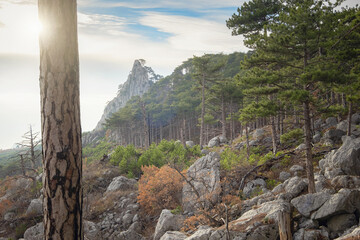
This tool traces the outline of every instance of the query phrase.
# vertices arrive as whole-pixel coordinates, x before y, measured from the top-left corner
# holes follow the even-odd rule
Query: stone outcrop
[[[168,231],[179,231],[182,226],[184,219],[183,215],[178,215],[172,214],[170,210],[164,209],[162,211],[156,226],[153,240],[158,240]]]
[[[106,119],[116,112],[121,108],[125,106],[128,100],[129,100],[134,96],[141,96],[148,91],[153,83],[163,77],[155,73],[150,67],[145,66],[145,61],[141,59],[139,60],[135,60],[131,71],[128,76],[127,81],[123,84],[119,85],[117,96],[106,105],[104,112],[100,120],[94,130],[90,133],[84,134],[83,139],[83,145],[88,144],[97,140],[104,135],[104,129],[103,125]],[[116,136],[113,137],[116,138]]]
[[[106,191],[106,193],[119,190],[131,190],[135,189],[136,184],[137,184],[136,180],[132,179],[129,179],[123,176],[119,176],[114,178],[108,187]]]
[[[220,155],[215,152],[211,152],[203,157],[197,160],[187,171],[187,182],[184,186],[182,192],[183,210],[186,212],[193,212],[202,207],[206,208],[210,206],[210,201],[214,203],[217,201],[221,190],[220,179]]]
[[[331,179],[339,175],[355,175],[360,176],[360,138],[354,139],[347,137],[345,141],[341,147],[336,151],[334,150],[328,153],[319,163],[320,169],[325,172],[325,177]]]
[[[184,233],[177,231],[169,231],[165,233],[160,239],[161,240],[183,240],[187,238],[187,237]]]
[[[27,207],[26,215],[29,216],[39,216],[43,214],[43,204],[41,199],[33,199],[30,204],[28,208]]]

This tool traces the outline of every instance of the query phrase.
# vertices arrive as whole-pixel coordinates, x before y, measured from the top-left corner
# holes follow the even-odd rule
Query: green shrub
[[[271,190],[275,187],[281,183],[281,182],[278,181],[274,179],[267,179],[266,181],[266,185],[267,189]]]
[[[304,134],[302,129],[298,128],[296,129],[294,129],[280,136],[280,140],[281,144],[283,144],[289,146],[295,146],[301,144],[303,141]]]
[[[231,148],[226,148],[220,155],[220,164],[222,169],[230,170],[231,169],[237,165],[239,165],[241,161],[247,157],[240,154],[238,154],[230,149]]]
[[[258,162],[257,165],[261,165],[268,161],[269,160],[273,158],[274,158],[274,154],[271,152],[267,153],[267,154],[260,157]]]
[[[104,141],[100,141],[95,147],[89,146],[84,147],[83,150],[83,158],[87,158],[87,163],[91,163],[93,161],[102,159],[104,155],[108,155],[113,147],[111,143]]]

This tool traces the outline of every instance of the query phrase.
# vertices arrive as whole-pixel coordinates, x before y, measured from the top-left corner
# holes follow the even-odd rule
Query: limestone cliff
[[[103,131],[104,127],[103,124],[105,123],[106,119],[110,117],[113,113],[117,112],[120,108],[124,107],[129,100],[134,96],[141,96],[148,91],[150,87],[155,81],[159,80],[163,76],[157,74],[153,71],[151,67],[145,66],[145,60],[139,59],[134,61],[132,69],[129,74],[127,80],[124,84],[120,84],[118,90],[117,96],[108,103],[105,108],[102,116],[100,120],[97,124],[95,128],[92,132],[83,135],[83,143],[87,144],[95,141],[104,134]]]

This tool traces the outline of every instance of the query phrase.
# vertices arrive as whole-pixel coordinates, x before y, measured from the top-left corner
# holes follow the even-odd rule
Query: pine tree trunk
[[[221,105],[221,110],[222,126],[222,135],[225,139],[226,137],[226,116],[225,107],[224,96],[222,95],[221,101],[222,107]]]
[[[64,239],[68,240],[75,239],[83,239],[82,214],[83,199],[81,182],[82,174],[82,150],[79,95],[79,69],[77,27],[77,11],[76,0],[38,0],[39,18],[44,24],[45,29],[40,38],[40,85],[42,128],[42,144],[44,175],[43,179],[44,189],[44,239]]]
[[[310,193],[314,193],[316,192],[315,187],[314,175],[313,168],[312,153],[311,138],[312,140],[311,131],[311,126],[310,115],[309,102],[307,101],[303,103],[304,119],[305,138],[306,152],[306,159],[307,177],[309,182],[308,185],[308,192]]]
[[[249,160],[250,154],[249,138],[248,128],[248,124],[246,124],[245,127],[246,140],[247,150],[247,160]]]
[[[272,137],[273,153],[275,157],[277,150],[277,139],[276,135],[277,135],[276,133],[275,118],[274,116],[269,117],[271,118],[271,131]]]
[[[204,121],[205,111],[205,77],[203,74],[202,79],[202,93],[201,110],[201,118],[200,135],[200,148],[201,146],[201,149],[204,144],[204,138],[203,140],[204,134],[204,129],[205,125]]]
[[[348,114],[347,118],[348,122],[347,131],[347,136],[351,136],[351,129],[352,113],[353,103],[349,101],[348,108]]]

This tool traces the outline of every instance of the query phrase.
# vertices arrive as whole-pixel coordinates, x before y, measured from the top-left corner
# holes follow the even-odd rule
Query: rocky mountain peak
[[[146,61],[143,59],[138,59],[134,61],[132,69],[129,74],[126,82],[119,85],[118,90],[117,96],[106,105],[104,112],[94,131],[99,131],[103,129],[103,125],[106,119],[110,117],[113,113],[117,112],[120,108],[124,107],[128,100],[129,100],[134,96],[141,96],[148,91],[151,85],[162,77],[162,76],[155,73],[152,68],[145,65]]]

